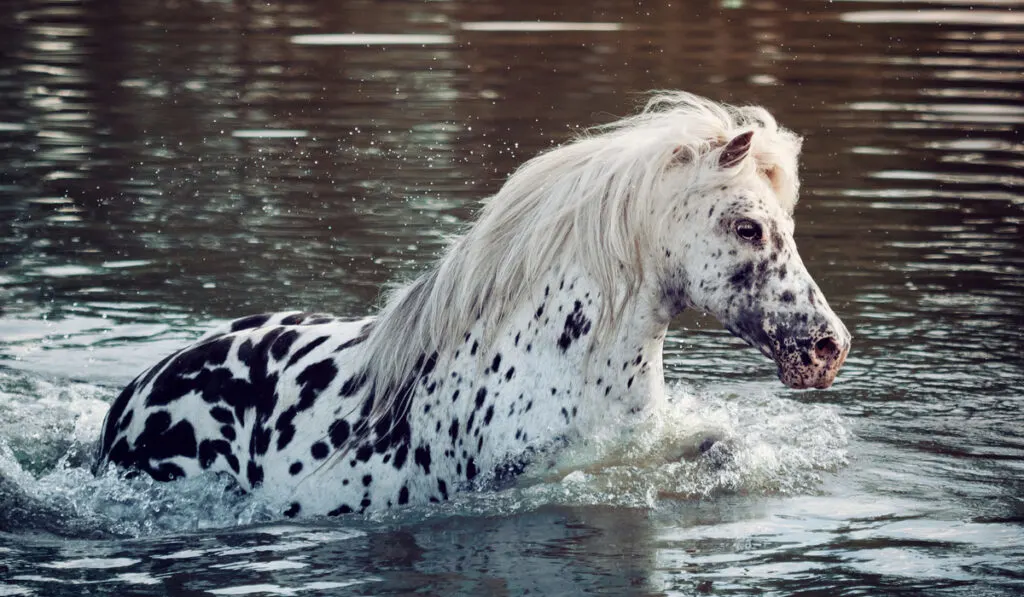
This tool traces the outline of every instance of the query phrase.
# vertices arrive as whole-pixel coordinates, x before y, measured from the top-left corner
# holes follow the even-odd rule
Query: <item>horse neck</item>
[[[614,290],[612,300],[607,301],[598,284],[577,267],[570,265],[553,271],[531,293],[530,298],[499,325],[494,349],[512,352],[519,364],[518,374],[538,388],[574,394],[581,405],[580,424],[607,423],[609,417],[641,412],[664,398],[662,351],[668,318],[657,309],[657,295],[643,284],[638,292],[627,292],[625,284]],[[492,357],[489,351],[482,360],[480,374],[488,373]]]
[[[510,306],[489,314],[486,299],[460,301],[481,307],[476,321],[466,326],[425,318],[438,311],[441,316],[460,318],[451,305],[423,308],[421,299],[437,281],[437,273],[421,276],[396,304],[398,309],[389,309],[377,321],[361,357],[371,376],[371,386],[397,388],[404,380],[421,379],[413,396],[393,390],[373,403],[372,420],[379,421],[402,409],[422,414],[437,388],[465,397],[478,395],[479,390],[504,401],[521,397],[533,407],[528,413],[545,433],[530,434],[531,443],[554,439],[562,431],[582,434],[643,411],[664,398],[662,348],[668,317],[658,314],[655,288],[644,287],[629,293],[626,280],[612,284],[611,292],[585,273],[585,269],[572,261],[551,267]],[[452,418],[467,421],[475,404],[474,399],[452,400],[445,406]],[[449,330],[445,337],[410,337],[407,331],[428,322],[438,323],[437,330]],[[495,404],[495,412],[509,412],[513,404]],[[420,373],[428,367],[437,376],[427,380]],[[565,418],[565,427],[552,423]],[[382,362],[390,366],[392,372],[380,366]]]

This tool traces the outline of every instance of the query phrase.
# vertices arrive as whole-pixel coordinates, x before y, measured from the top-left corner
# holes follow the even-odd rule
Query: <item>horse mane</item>
[[[638,114],[587,130],[575,140],[534,157],[512,173],[499,191],[487,200],[477,220],[462,237],[456,239],[431,269],[391,294],[366,339],[366,380],[375,395],[370,424],[390,416],[393,422],[409,409],[410,385],[433,353],[443,354],[462,341],[479,319],[491,336],[480,339],[483,348],[494,339],[502,321],[524,303],[546,275],[570,263],[585,271],[600,288],[602,317],[595,321],[594,338],[613,329],[616,311],[637,290],[644,277],[644,262],[656,229],[667,213],[667,194],[658,187],[670,166],[688,169],[684,174],[696,183],[723,174],[716,160],[698,159],[744,131],[754,130],[751,156],[739,171],[757,168],[768,175],[782,207],[791,214],[797,195],[796,163],[801,139],[777,125],[773,117],[761,107],[733,107],[684,92],[655,92]]]

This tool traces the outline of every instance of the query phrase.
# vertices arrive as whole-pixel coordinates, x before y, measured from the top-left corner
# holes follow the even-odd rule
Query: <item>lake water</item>
[[[748,595],[1010,595],[1024,593],[1024,291],[1024,14],[1015,0],[905,2],[863,1],[581,2],[234,2],[227,0],[97,2],[6,0],[0,20],[0,595],[522,595]],[[631,112],[646,89],[681,88],[729,102],[762,104],[806,138],[797,240],[809,269],[855,336],[852,354],[832,390],[800,393],[782,387],[772,364],[707,318],[689,314],[674,324],[665,350],[675,409],[647,433],[624,441],[630,464],[530,480],[508,490],[464,495],[445,505],[371,516],[288,521],[209,478],[168,485],[89,474],[90,449],[108,403],[137,372],[222,321],[244,314],[298,308],[358,317],[372,310],[382,288],[422,271],[517,164],[579,130]],[[700,431],[693,420],[722,429],[733,438],[735,459],[719,469],[698,461],[666,462],[660,452]]]

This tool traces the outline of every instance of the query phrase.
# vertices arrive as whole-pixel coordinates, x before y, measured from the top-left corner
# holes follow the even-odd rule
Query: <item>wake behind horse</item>
[[[472,225],[428,272],[394,293],[378,316],[354,321],[297,312],[246,317],[163,360],[131,382],[113,403],[104,424],[96,469],[111,463],[169,480],[212,472],[230,474],[245,491],[261,491],[290,516],[360,512],[449,499],[456,490],[484,485],[531,454],[551,451],[612,425],[627,426],[639,422],[666,399],[662,362],[663,343],[670,320],[686,308],[703,309],[776,363],[780,380],[792,389],[830,387],[849,350],[850,336],[803,265],[792,236],[800,139],[761,108],[728,106],[682,92],[655,95],[638,114],[590,131],[585,137],[535,157],[513,173]]]

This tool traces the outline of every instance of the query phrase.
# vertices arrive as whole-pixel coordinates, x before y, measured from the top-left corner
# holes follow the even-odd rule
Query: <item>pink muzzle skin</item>
[[[778,370],[778,376],[781,382],[792,389],[826,389],[832,385],[848,354],[850,347],[850,339],[840,340],[830,337],[819,339],[806,354],[791,354],[779,355],[776,359]]]

